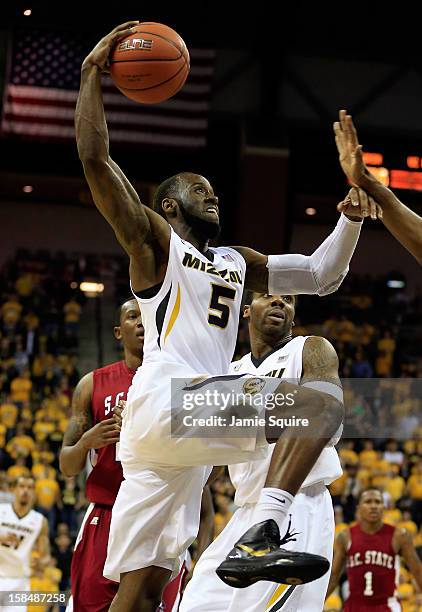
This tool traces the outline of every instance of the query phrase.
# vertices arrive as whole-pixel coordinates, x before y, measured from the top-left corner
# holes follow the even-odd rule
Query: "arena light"
[[[88,297],[96,297],[104,291],[104,284],[102,283],[93,282],[89,281],[85,281],[80,283],[80,290]]]
[[[310,207],[306,209],[305,212],[307,215],[312,216],[316,215],[317,212],[315,208],[311,207]]]
[[[31,16],[32,12],[32,10],[30,9],[26,9],[23,11],[23,15],[26,16]]]
[[[29,193],[33,192],[33,186],[31,185],[25,185],[22,190],[23,190],[24,193]]]
[[[394,289],[401,289],[405,287],[405,282],[402,280],[394,280],[392,279],[387,281],[387,287]]]
[[[73,289],[77,289],[78,287],[78,283],[74,282],[71,282],[70,284],[70,288]]]

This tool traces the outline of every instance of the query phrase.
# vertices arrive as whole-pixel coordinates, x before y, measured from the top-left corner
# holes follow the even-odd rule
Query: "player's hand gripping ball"
[[[143,22],[135,26],[133,33],[118,42],[110,54],[110,74],[115,84],[124,95],[133,100],[146,104],[158,103],[167,100],[176,94],[183,86],[189,73],[190,65],[189,53],[183,39],[171,28],[163,24],[151,22]]]

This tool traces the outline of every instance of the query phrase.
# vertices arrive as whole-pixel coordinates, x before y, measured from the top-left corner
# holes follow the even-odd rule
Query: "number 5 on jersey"
[[[208,320],[209,324],[225,329],[228,323],[230,312],[230,306],[226,303],[219,300],[234,300],[236,293],[236,289],[230,288],[222,285],[211,283],[211,288],[212,290],[209,307],[209,313]]]

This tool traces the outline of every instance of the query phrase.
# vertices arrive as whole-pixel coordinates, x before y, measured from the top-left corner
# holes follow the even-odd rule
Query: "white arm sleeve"
[[[346,216],[342,214],[334,230],[315,251],[312,255],[308,256],[297,254],[269,255],[267,266],[269,273],[268,288],[269,294],[316,294],[323,296],[332,293],[337,290],[349,270],[349,264],[354,252],[360,234],[362,223],[349,220]]]

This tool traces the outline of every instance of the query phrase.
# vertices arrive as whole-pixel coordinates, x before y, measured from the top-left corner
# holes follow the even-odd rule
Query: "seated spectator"
[[[28,368],[25,368],[22,373],[22,374],[13,379],[11,383],[11,397],[12,401],[19,405],[30,400],[30,396],[32,387],[31,374]]]
[[[3,324],[4,330],[9,333],[14,331],[20,319],[23,307],[20,303],[17,294],[11,294],[8,299],[1,307],[1,313]]]
[[[384,459],[390,463],[396,464],[400,466],[403,464],[404,456],[402,451],[400,451],[398,441],[393,439],[387,442],[386,447],[384,453]]]
[[[406,482],[404,478],[399,474],[399,466],[396,464],[392,464],[390,470],[388,474],[388,481],[386,487],[386,489],[394,503],[395,503],[404,496],[406,489]]]
[[[359,455],[359,462],[362,467],[372,467],[378,458],[378,453],[374,449],[374,444],[372,440],[365,440],[363,449]]]
[[[26,457],[31,454],[34,449],[35,451],[35,442],[33,438],[27,434],[24,427],[22,423],[18,423],[16,429],[16,434],[8,443],[6,447],[6,452],[10,455],[12,459],[17,460],[18,456],[22,455],[22,456]]]
[[[371,378],[373,375],[373,371],[372,367],[370,363],[366,357],[362,349],[358,349],[355,354],[353,363],[351,369],[351,376],[354,378]]]
[[[12,400],[10,395],[6,397],[5,402],[0,405],[0,420],[7,429],[11,429],[15,428],[16,423],[18,414],[18,409],[16,405]]]
[[[27,477],[31,477],[30,471],[26,464],[27,456],[19,455],[16,459],[14,464],[8,468],[7,473],[7,477],[10,484],[16,481],[21,476]]]
[[[56,514],[56,509],[62,507],[61,500],[60,487],[55,479],[49,478],[49,474],[46,468],[43,475],[35,481],[36,509],[46,517],[49,523],[50,534],[55,534]]]

